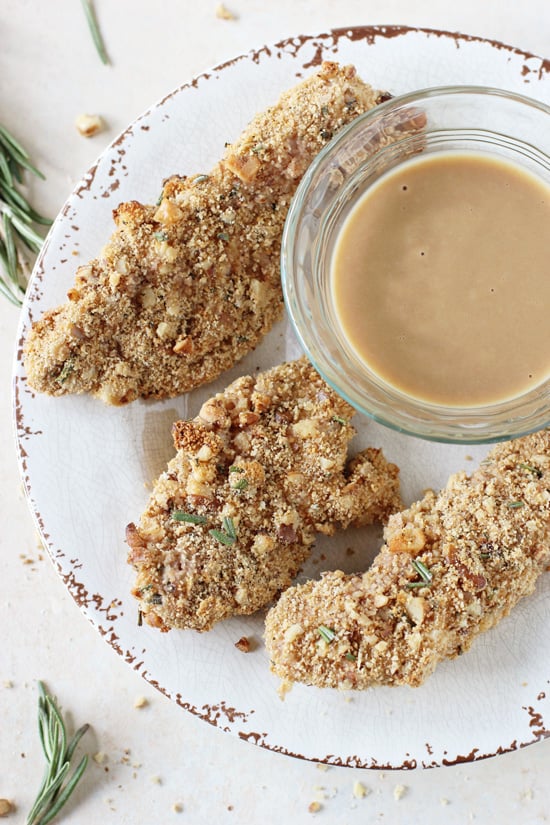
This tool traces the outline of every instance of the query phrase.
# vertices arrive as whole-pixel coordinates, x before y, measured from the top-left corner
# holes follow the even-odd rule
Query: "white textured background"
[[[0,302],[0,338],[2,345],[0,407],[3,447],[0,453],[1,492],[0,503],[0,628],[0,797],[12,798],[19,808],[8,822],[23,822],[41,777],[42,764],[35,722],[37,677],[47,680],[76,723],[92,722],[86,749],[107,754],[101,766],[93,761],[62,822],[83,823],[211,822],[229,823],[322,822],[355,825],[366,822],[405,823],[538,823],[550,818],[550,743],[546,742],[484,762],[422,772],[379,773],[333,768],[327,770],[261,750],[227,735],[183,712],[140,679],[102,640],[81,615],[38,545],[20,488],[11,431],[10,374],[18,311]],[[502,41],[550,58],[550,8],[540,0],[512,4],[493,0],[464,0],[460,3],[395,0],[382,3],[353,0],[280,0],[274,3],[237,1],[226,4],[239,18],[232,22],[215,18],[216,1],[161,0],[155,4],[141,0],[96,0],[96,8],[113,66],[107,69],[96,58],[78,0],[2,0],[0,7],[0,122],[22,137],[48,181],[33,188],[33,200],[42,211],[54,216],[73,186],[107,142],[161,95],[212,65],[289,35],[357,24],[401,24],[459,31]],[[87,142],[75,132],[73,119],[83,111],[100,112],[108,123],[108,131]],[[354,798],[352,786],[359,780],[370,791],[364,799]],[[150,701],[146,708],[136,709],[133,702],[142,695]],[[312,801],[322,803],[317,814],[307,812]]]

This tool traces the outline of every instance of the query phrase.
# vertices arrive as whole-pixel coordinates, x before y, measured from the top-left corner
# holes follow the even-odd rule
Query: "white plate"
[[[123,408],[110,408],[88,397],[47,398],[30,392],[20,360],[21,344],[32,320],[64,300],[77,263],[93,259],[113,230],[111,211],[122,199],[155,202],[163,179],[171,174],[207,171],[254,114],[275,101],[279,93],[313,71],[322,58],[355,64],[364,79],[395,94],[440,84],[485,84],[521,92],[550,104],[550,67],[545,61],[499,43],[446,33],[389,27],[341,30],[310,37],[299,37],[244,55],[193,80],[172,93],[137,120],[107,150],[69,198],[50,233],[35,272],[22,315],[14,382],[14,405],[21,470],[32,511],[49,552],[67,588],[106,641],[142,676],[191,713],[248,741],[292,756],[360,767],[409,768],[457,763],[509,751],[550,735],[544,721],[550,703],[550,578],[542,579],[539,589],[494,630],[484,635],[465,657],[442,664],[424,687],[379,689],[354,694],[296,686],[282,703],[262,642],[263,615],[226,621],[207,634],[173,631],[165,635],[137,623],[137,604],[129,594],[135,574],[126,562],[125,524],[138,518],[148,497],[148,487],[173,453],[169,428],[175,419],[195,415],[201,402],[238,375],[291,358],[299,352],[286,321],[271,333],[257,350],[218,381],[187,396],[159,403],[138,402]],[[413,501],[428,486],[442,486],[450,472],[474,466],[486,449],[427,444],[362,420],[356,444],[380,446],[401,466],[405,501]],[[349,531],[331,542],[320,540],[302,578],[338,565],[349,571],[364,568],[379,544],[380,531]],[[243,634],[255,638],[258,647],[246,656],[233,645]]]

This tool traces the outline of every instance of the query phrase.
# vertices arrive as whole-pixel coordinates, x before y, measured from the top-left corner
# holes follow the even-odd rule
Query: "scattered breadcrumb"
[[[235,643],[235,647],[241,651],[245,653],[250,652],[251,648],[250,638],[243,636]]]
[[[123,755],[120,759],[120,764],[130,764],[130,754],[131,752],[129,748],[125,748],[124,751]]]
[[[322,804],[316,801],[314,801],[309,804],[308,809],[309,813],[315,813],[319,812],[322,808]]]
[[[444,806],[445,806],[449,805],[449,800],[446,798],[441,798],[440,801],[441,805]]]
[[[145,707],[148,706],[149,702],[147,698],[143,696],[140,696],[135,699],[134,703],[134,707],[140,709]]]
[[[408,789],[406,786],[402,785],[397,785],[394,789],[393,793],[394,799],[399,800],[406,794]]]
[[[106,761],[107,757],[107,756],[104,751],[100,751],[93,755],[93,757],[94,761],[98,764],[102,764]]]
[[[13,687],[14,686],[12,681],[8,679],[3,681],[3,687],[8,689]]]
[[[291,681],[283,680],[277,689],[277,693],[282,702],[285,700],[287,694],[291,691],[293,684]]]
[[[75,126],[80,134],[85,137],[91,137],[101,132],[104,128],[104,124],[102,118],[98,115],[80,114],[75,121]]]
[[[163,784],[162,783],[161,777],[157,775],[155,775],[150,777],[150,779],[152,783],[159,785]]]
[[[237,16],[222,3],[219,3],[216,8],[215,13],[217,18],[225,20],[234,20],[238,19]]]
[[[15,808],[13,804],[7,799],[2,798],[0,801],[0,816],[5,817],[14,812]]]
[[[182,804],[178,802],[179,803],[174,803],[172,806],[172,811],[175,813],[181,813],[183,810],[183,806]]]
[[[358,799],[364,798],[368,795],[369,791],[361,782],[355,780],[353,787],[353,796]]]
[[[328,771],[329,767],[330,766],[325,763],[317,763],[316,768],[317,766],[317,769],[323,772],[324,772]]]
[[[529,800],[533,799],[533,790],[530,788],[525,789],[520,795],[520,799],[525,800]]]

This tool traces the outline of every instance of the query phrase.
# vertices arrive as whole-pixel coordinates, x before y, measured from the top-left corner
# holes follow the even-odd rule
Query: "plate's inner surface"
[[[300,354],[289,325],[284,320],[266,337],[258,349],[217,381],[186,396],[156,403],[138,402],[123,408],[110,408],[88,397],[49,398],[33,394],[27,387],[19,350],[15,368],[14,400],[20,461],[30,504],[44,541],[68,589],[103,636],[133,668],[185,708],[216,725],[264,747],[307,758],[360,766],[410,767],[446,764],[503,752],[550,735],[543,720],[549,709],[550,612],[548,578],[493,631],[481,637],[467,655],[442,665],[422,689],[380,689],[354,694],[295,686],[282,703],[262,643],[263,615],[228,620],[207,634],[173,631],[165,635],[137,623],[137,605],[129,594],[134,574],[126,562],[125,524],[138,519],[153,482],[173,453],[169,428],[175,419],[196,415],[202,401],[240,375],[270,366]],[[22,317],[20,343],[30,324],[45,310],[63,301],[77,265],[95,257],[113,230],[111,211],[121,200],[155,201],[166,176],[207,171],[256,112],[274,103],[280,92],[312,72],[323,58],[354,64],[364,79],[395,94],[423,87],[456,83],[500,86],[550,102],[549,64],[538,58],[492,42],[443,33],[397,28],[359,28],[310,37],[298,37],[239,58],[176,90],[134,123],[106,152],[74,191],[53,228],[36,269]],[[356,416],[357,434],[353,447],[378,446],[400,467],[406,504],[420,496],[425,488],[442,486],[451,472],[473,468],[486,449],[431,444],[403,436]],[[334,539],[319,539],[300,578],[317,577],[325,569],[362,570],[369,564],[380,543],[380,527],[342,533]],[[243,634],[255,640],[254,650],[246,655],[233,646]]]

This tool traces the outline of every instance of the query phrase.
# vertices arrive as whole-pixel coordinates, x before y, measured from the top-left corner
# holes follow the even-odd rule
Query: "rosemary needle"
[[[91,35],[98,54],[103,64],[108,65],[109,59],[104,44],[95,13],[91,0],[81,0]]]
[[[29,172],[44,180],[43,175],[32,163],[28,154],[21,144],[10,134],[6,128],[0,125],[0,293],[16,306],[21,306],[27,279],[30,272],[30,264],[24,252],[24,246],[34,255],[39,252],[44,239],[35,231],[34,224],[48,225],[52,223],[33,209],[18,187],[23,181],[25,172]]]
[[[318,628],[319,633],[326,643],[330,643],[336,638],[336,634],[334,630],[324,625],[320,625]]]
[[[234,523],[231,517],[224,517],[222,524],[223,530],[215,529],[209,530],[210,535],[223,544],[229,546],[234,544],[237,540],[237,535]]]
[[[46,760],[46,768],[41,786],[34,804],[26,820],[26,825],[46,825],[54,819],[70,797],[85,770],[89,758],[84,755],[70,777],[71,761],[79,741],[89,728],[88,724],[83,725],[68,742],[65,724],[55,700],[48,693],[43,683],[39,681],[38,723],[40,740]]]

